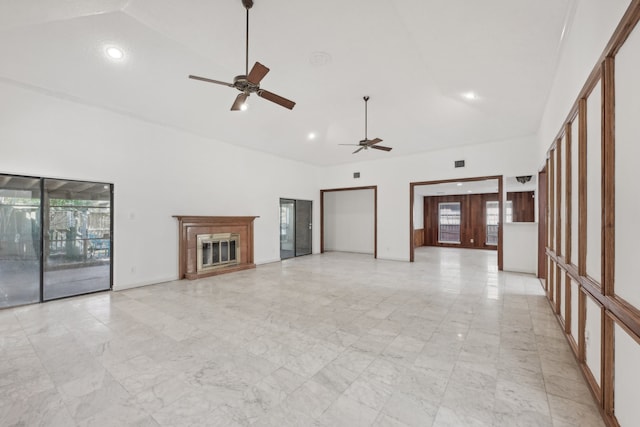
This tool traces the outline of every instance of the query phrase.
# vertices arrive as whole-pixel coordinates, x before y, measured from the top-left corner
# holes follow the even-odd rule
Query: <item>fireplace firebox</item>
[[[233,265],[240,263],[240,235],[237,233],[219,233],[217,234],[207,234],[197,235],[197,272],[199,273]]]

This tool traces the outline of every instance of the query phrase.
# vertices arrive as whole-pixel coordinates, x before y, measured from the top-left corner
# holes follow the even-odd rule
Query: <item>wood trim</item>
[[[538,228],[538,278],[545,279],[546,281],[546,256],[545,251],[547,244],[547,230],[546,226],[547,220],[547,176],[546,167],[538,173],[538,219],[539,223]]]
[[[581,287],[579,288],[578,311],[578,360],[580,364],[584,364],[586,360],[585,330],[586,328],[586,294],[583,288]]]
[[[615,82],[615,63],[613,58],[607,57],[603,64],[603,86],[602,139],[602,166],[603,170],[602,195],[603,222],[602,231],[603,252],[602,261],[603,282],[602,286],[604,295],[615,295],[615,289],[614,275],[615,271]]]
[[[634,307],[618,296],[606,296],[602,294],[600,286],[589,277],[580,276],[576,267],[572,265],[563,265],[570,277],[595,300],[600,304],[604,306],[606,310],[610,312],[623,321],[628,328],[640,337],[640,310]],[[551,251],[547,251],[546,255],[554,262],[558,262],[563,263]]]
[[[415,249],[413,241],[414,224],[413,223],[413,206],[415,195],[415,186],[438,184],[456,182],[468,182],[498,179],[498,195],[500,218],[498,235],[497,256],[498,270],[503,271],[503,193],[503,175],[495,175],[493,176],[487,176],[451,179],[428,181],[419,181],[410,183],[409,218],[409,230],[410,262],[415,262]]]
[[[607,417],[614,417],[614,366],[615,362],[614,345],[614,321],[610,312],[605,311],[603,318],[602,342],[603,346],[602,367],[603,365],[601,383],[602,381],[603,408],[604,412]]]
[[[579,168],[579,178],[578,189],[579,193],[578,252],[578,271],[580,276],[586,276],[587,232],[587,155],[586,148],[587,126],[587,102],[585,97],[579,100],[579,152],[578,156]]]
[[[320,191],[320,253],[324,253],[324,194],[328,192],[356,191],[361,190],[374,190],[374,259],[377,259],[377,250],[378,246],[377,242],[378,226],[378,205],[377,186],[373,186],[347,187],[342,188],[322,189]]]
[[[565,191],[564,195],[565,199],[565,241],[564,254],[567,264],[572,264],[572,229],[572,221],[571,217],[572,213],[572,208],[571,204],[572,200],[572,167],[571,163],[572,157],[572,123],[567,123],[565,126],[565,156],[566,158],[564,163],[565,167]]]
[[[562,165],[563,158],[562,157],[562,148],[563,144],[562,139],[558,139],[556,148],[555,181],[555,207],[556,209],[554,214],[557,219],[555,223],[556,227],[555,232],[556,237],[555,240],[555,253],[560,256],[564,255],[564,250],[562,247],[562,174],[563,170]]]
[[[409,262],[415,262],[415,249],[416,245],[414,241],[414,222],[413,215],[414,217],[415,194],[415,190],[414,185],[410,184],[409,207],[409,216],[410,216],[409,220],[410,226],[409,224],[410,240],[410,247]],[[424,242],[424,229],[423,231],[423,244]]]
[[[571,336],[572,310],[571,300],[572,296],[572,281],[570,276],[565,270],[563,273],[565,276],[565,297],[565,326],[564,330],[567,335]]]
[[[498,192],[499,212],[498,235],[498,251],[497,255],[498,261],[498,270],[503,271],[503,228],[504,218],[503,209],[504,203],[503,196],[503,180],[501,175],[498,181]]]

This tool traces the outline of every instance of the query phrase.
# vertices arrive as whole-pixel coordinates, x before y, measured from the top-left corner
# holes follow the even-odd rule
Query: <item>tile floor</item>
[[[117,292],[98,294],[0,311],[0,425],[5,426],[158,426],[542,426],[603,426],[602,420],[537,280],[531,276],[496,271],[496,252],[430,248],[419,248],[415,263],[377,261],[366,255],[335,253],[299,258],[263,266],[253,270],[195,281],[181,281]]]

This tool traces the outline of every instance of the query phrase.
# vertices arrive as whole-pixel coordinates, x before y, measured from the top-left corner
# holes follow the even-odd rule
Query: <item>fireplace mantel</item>
[[[226,273],[255,268],[254,257],[254,245],[253,222],[259,216],[193,216],[173,215],[178,220],[179,232],[179,279],[196,279]],[[240,235],[240,262],[234,265],[206,272],[197,272],[197,236],[204,234],[217,234],[219,233],[236,233]]]

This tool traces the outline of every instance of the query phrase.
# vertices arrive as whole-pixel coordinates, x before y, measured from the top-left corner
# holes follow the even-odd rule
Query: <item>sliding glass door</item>
[[[281,259],[286,259],[298,256],[307,255],[312,253],[312,201],[285,199],[280,199],[280,255]]]
[[[0,308],[37,302],[110,289],[112,273],[112,184],[5,175],[0,175]]]
[[[0,308],[31,303],[40,302],[40,254],[41,188],[41,179],[26,177],[0,175]]]
[[[44,179],[45,224],[44,243],[44,300],[110,289],[111,247],[111,195],[110,186],[105,184],[49,179]]]

